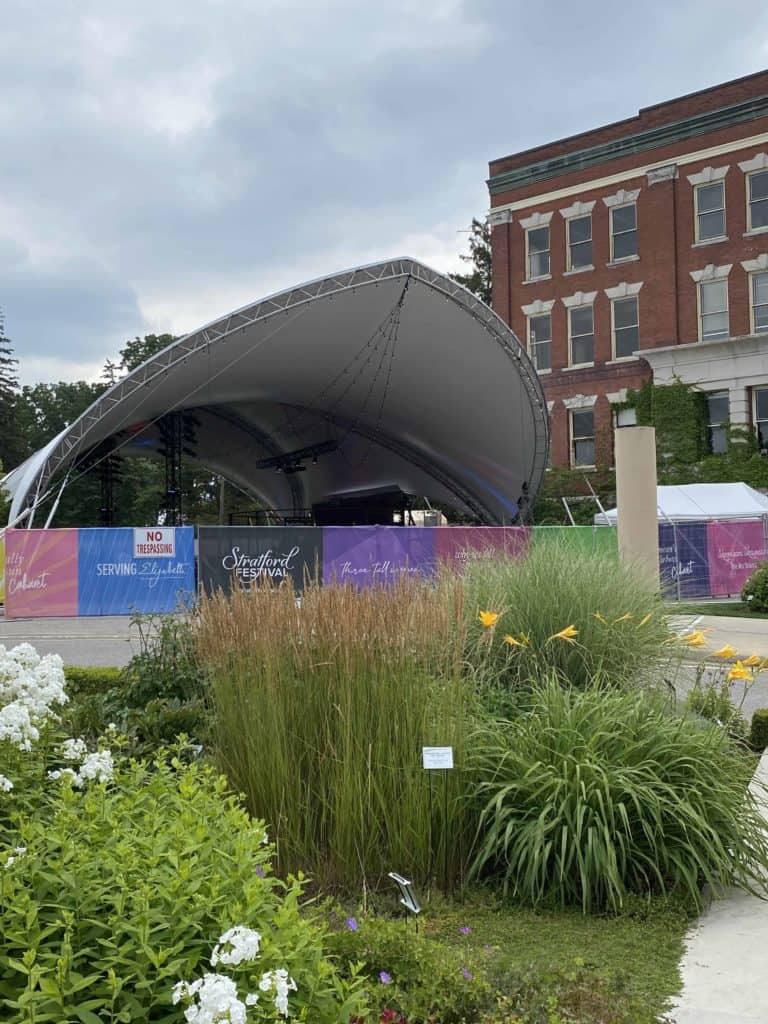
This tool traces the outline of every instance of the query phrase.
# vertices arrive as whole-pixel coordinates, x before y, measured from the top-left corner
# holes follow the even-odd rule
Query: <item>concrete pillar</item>
[[[635,426],[619,428],[615,433],[615,453],[619,556],[622,563],[634,565],[655,587],[659,586],[659,564],[655,428]]]

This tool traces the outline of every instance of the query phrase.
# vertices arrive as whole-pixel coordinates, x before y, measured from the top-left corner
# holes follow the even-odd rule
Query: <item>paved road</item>
[[[0,643],[9,648],[23,642],[31,643],[40,654],[59,653],[66,664],[81,666],[124,666],[139,649],[138,632],[131,624],[130,617],[116,616],[94,617],[22,619],[8,620],[0,615]]]

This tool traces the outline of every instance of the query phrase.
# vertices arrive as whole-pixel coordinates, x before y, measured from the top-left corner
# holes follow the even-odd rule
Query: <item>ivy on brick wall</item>
[[[564,496],[577,525],[591,525],[595,514],[599,512],[599,508],[589,489],[590,483],[604,509],[613,508],[615,504],[615,473],[611,470],[576,470],[553,468],[547,470],[533,509],[533,522],[537,525],[569,525],[570,521],[563,503]]]
[[[708,440],[707,425],[708,419],[707,402],[705,394],[677,379],[672,384],[660,386],[647,381],[639,390],[629,392],[625,406],[635,408],[639,426],[654,426],[656,430],[657,463],[660,471],[668,468],[689,466],[708,455]]]

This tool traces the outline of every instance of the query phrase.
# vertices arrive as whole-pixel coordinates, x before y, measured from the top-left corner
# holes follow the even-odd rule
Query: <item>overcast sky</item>
[[[602,0],[391,0],[387,3],[338,0],[3,0],[0,30],[0,303],[25,383],[93,377],[128,337],[151,332],[183,333],[237,306],[304,279],[379,258],[410,254],[441,270],[456,270],[471,217],[484,215],[489,204],[485,183],[489,159],[634,114],[638,108],[768,67],[768,6],[764,0],[647,0],[641,5]]]

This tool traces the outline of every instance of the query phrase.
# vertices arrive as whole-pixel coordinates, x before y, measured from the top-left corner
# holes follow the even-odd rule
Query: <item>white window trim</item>
[[[619,415],[623,413],[633,413],[635,417],[635,422],[632,424],[628,424],[625,426],[637,426],[637,409],[630,407],[626,407],[621,409],[616,408],[612,409],[613,417],[613,424],[614,430],[619,429],[625,429],[625,427],[620,425],[618,422]]]
[[[570,206],[559,210],[560,213],[565,220],[568,220],[577,217],[591,215],[596,202],[595,200],[584,202],[577,200]]]
[[[541,315],[550,313],[555,303],[554,299],[545,301],[537,298],[533,303],[521,306],[522,311],[526,317]]]
[[[636,296],[638,295],[643,285],[643,281],[630,284],[626,282],[620,282],[617,286],[610,288],[604,290],[607,297],[612,300]]]
[[[596,403],[597,399],[597,395],[590,395],[578,394],[569,398],[563,398],[563,403],[567,410],[582,410],[592,408]]]
[[[759,152],[751,159],[739,163],[739,168],[746,174],[755,171],[768,169],[768,154],[765,152]]]
[[[635,360],[637,358],[634,353],[627,356],[618,356],[616,346],[615,305],[615,301],[621,301],[627,298],[634,298],[636,302],[637,328],[638,330],[638,348],[639,346],[639,300],[638,295],[641,285],[637,286],[631,286],[623,285],[626,290],[624,294],[616,294],[609,296],[610,300],[611,318],[611,330],[612,362],[623,362]],[[619,292],[622,286],[612,289],[606,289],[606,294]],[[634,290],[629,291],[630,287]]]
[[[583,411],[593,406],[596,398],[596,395],[590,403],[576,407],[567,405],[568,399],[565,402],[568,413],[569,447],[569,463],[572,468],[588,469],[595,467],[596,462],[579,464],[575,459],[575,437],[573,427],[573,412]],[[593,431],[592,436],[593,446],[596,450],[596,426],[593,412]],[[586,396],[576,396],[583,399]]]
[[[567,305],[567,329],[568,351],[568,368],[573,369],[579,369],[594,366],[595,333],[594,312],[594,300],[577,304]],[[573,337],[572,333],[571,316],[572,311],[579,308],[591,308],[593,324],[592,330],[593,344],[593,356],[592,360],[584,363],[574,363],[572,359],[573,353],[572,345]],[[586,293],[593,296],[597,293]],[[577,337],[582,337],[585,335],[580,335]]]
[[[756,166],[751,166],[749,172],[745,174],[745,187],[746,221],[747,229],[744,235],[747,236],[768,232],[768,225],[761,226],[756,228],[752,226],[751,217],[751,204],[749,196],[749,179],[756,173],[765,173],[768,169],[768,156],[764,153],[760,153],[751,161],[745,162],[739,165],[745,171],[749,166],[759,162]]]
[[[743,261],[742,260],[741,265],[746,272],[750,273],[768,270],[768,253],[764,253],[758,255],[755,259]]]
[[[589,216],[590,220],[590,247],[592,247],[594,242],[593,229],[593,223],[591,209],[595,205],[594,202],[587,204],[573,204],[575,206],[568,208],[572,210],[578,207],[590,207],[570,217],[566,218],[565,227],[566,257],[566,270],[564,276],[583,272],[591,270],[594,270],[594,264],[582,265],[577,267],[573,267],[571,261],[571,245],[569,231],[569,225],[572,220]],[[567,211],[561,210],[562,215]],[[594,251],[591,256],[594,258]]]
[[[709,166],[705,167],[699,172],[687,176],[690,184],[695,187],[704,184],[710,184],[724,180],[730,168],[730,164],[722,167],[716,168]]]
[[[750,332],[753,336],[758,334],[755,323],[755,308],[754,299],[753,280],[756,275],[768,272],[768,267],[756,269],[748,274],[748,295],[750,319]],[[760,335],[765,336],[767,332],[761,330]],[[758,262],[756,261],[748,261],[751,262]]]
[[[602,201],[606,207],[611,208],[617,206],[628,205],[632,203],[636,203],[642,189],[638,188],[637,189],[628,191],[620,188],[616,193],[610,196],[603,197]]]
[[[703,245],[723,240],[727,240],[727,217],[725,187],[723,179],[713,179],[712,181],[699,183],[694,185],[694,223],[695,245]],[[702,239],[700,235],[699,191],[701,187],[706,187],[713,184],[720,184],[722,188],[722,196],[723,232],[716,236],[712,236]],[[693,175],[689,177],[689,180],[699,176]],[[727,166],[724,170],[728,170]]]
[[[533,306],[539,305],[548,308],[543,308],[538,311],[526,314],[526,330],[527,352],[538,375],[551,373],[552,367],[552,337],[551,310],[554,304],[554,300],[544,303],[537,299],[537,302],[525,308],[532,309]],[[550,316],[550,337],[548,343],[550,347],[550,367],[541,370],[537,365],[531,337],[531,318],[539,316]]]
[[[626,403],[628,395],[628,389],[625,387],[616,392],[610,393],[606,393],[606,397],[611,405]]]
[[[524,236],[525,238],[525,283],[551,279],[551,261],[552,257],[551,234],[551,230],[549,227],[549,219],[544,223],[539,223],[525,228]],[[549,246],[548,250],[550,271],[546,274],[534,276],[529,276],[530,266],[529,235],[531,230],[536,230],[546,227],[549,235]],[[550,219],[552,215],[548,215]]]
[[[597,291],[587,292],[578,291],[572,295],[565,297],[561,297],[561,300],[567,308],[578,306],[589,305],[593,304],[597,295]]]
[[[509,209],[495,210],[492,209],[487,216],[487,220],[488,226],[492,229],[499,226],[513,222],[514,218],[512,213]]]
[[[697,309],[698,341],[722,341],[727,340],[730,336],[730,297],[729,290],[727,286],[727,274],[724,275],[714,276],[697,280]],[[701,307],[701,291],[700,284],[726,279],[726,306],[725,311],[728,317],[728,331],[726,335],[715,338],[704,338]],[[695,272],[691,272],[691,277]]]
[[[552,211],[546,213],[536,212],[525,218],[519,219],[520,226],[526,231],[533,228],[549,226],[553,215]]]
[[[708,264],[704,269],[696,271],[691,271],[690,274],[695,283],[706,282],[727,278],[733,265],[731,264],[716,266],[713,264]]]
[[[616,265],[624,262],[638,259],[637,233],[638,229],[637,223],[637,204],[636,199],[620,203],[611,203],[609,209],[609,227],[610,265]],[[613,228],[613,221],[612,217],[614,209],[618,209],[628,206],[634,206],[635,210],[635,220],[636,252],[624,257],[616,257],[614,253],[614,240],[615,234]],[[633,194],[638,195],[640,190],[638,190]],[[609,205],[608,201],[604,200],[607,206]],[[630,195],[630,193],[622,193],[625,195]],[[622,195],[621,191],[616,195]],[[622,235],[628,232],[621,232]]]

